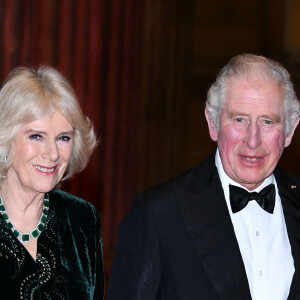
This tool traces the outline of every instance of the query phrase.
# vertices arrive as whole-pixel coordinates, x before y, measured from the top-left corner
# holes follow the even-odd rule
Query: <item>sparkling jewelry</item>
[[[39,221],[37,225],[31,232],[27,233],[20,232],[20,231],[16,229],[10,220],[3,203],[2,197],[0,194],[0,214],[1,212],[3,218],[6,222],[8,226],[12,231],[15,236],[22,242],[29,242],[30,238],[31,237],[35,239],[37,239],[38,238],[45,227],[47,221],[49,209],[49,196],[47,192],[44,196],[42,214]]]

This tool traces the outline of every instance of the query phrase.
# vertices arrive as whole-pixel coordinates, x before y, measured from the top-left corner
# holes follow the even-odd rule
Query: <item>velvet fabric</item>
[[[196,300],[221,300],[251,300],[250,290],[244,265],[228,210],[219,176],[215,164],[215,152],[202,163],[176,178],[166,183],[146,191],[138,196],[134,203],[132,208],[119,227],[117,249],[108,287],[107,300]],[[295,271],[288,300],[300,299],[300,195],[300,179],[280,169],[276,169],[274,173],[281,199],[295,266]]]
[[[50,205],[47,217],[47,224],[38,238],[37,243],[37,253],[35,261],[25,247],[25,244],[21,243],[7,224],[6,220],[0,214],[0,280],[0,299],[45,300],[43,299],[60,300],[67,300],[65,282],[61,273],[60,250],[57,241],[57,236],[56,215],[51,204]]]
[[[86,201],[58,189],[56,189],[49,193],[50,202],[54,207],[57,218],[58,240],[60,252],[62,274],[66,284],[68,299],[93,300],[103,299],[104,293],[104,276],[102,250],[101,227],[99,214],[93,205]]]

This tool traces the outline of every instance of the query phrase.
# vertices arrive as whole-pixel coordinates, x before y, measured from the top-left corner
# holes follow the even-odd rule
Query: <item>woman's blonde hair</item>
[[[36,69],[21,67],[15,69],[9,74],[0,91],[0,178],[5,178],[6,174],[14,159],[14,140],[18,130],[21,125],[41,118],[47,115],[51,115],[55,111],[60,113],[67,119],[74,129],[74,136],[72,154],[66,171],[63,179],[67,179],[75,173],[82,171],[86,166],[91,155],[97,143],[93,127],[89,119],[83,114],[76,96],[74,90],[65,78],[56,70],[50,67],[42,66]]]

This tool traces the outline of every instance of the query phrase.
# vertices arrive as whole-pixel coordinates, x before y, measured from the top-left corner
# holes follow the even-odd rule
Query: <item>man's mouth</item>
[[[254,162],[261,159],[261,157],[251,157],[243,156],[244,159],[248,161]]]

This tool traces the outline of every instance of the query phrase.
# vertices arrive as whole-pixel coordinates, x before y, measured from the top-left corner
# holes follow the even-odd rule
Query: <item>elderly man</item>
[[[208,93],[205,113],[211,138],[218,143],[218,149],[203,162],[175,179],[140,194],[119,229],[119,239],[108,290],[107,300],[150,300],[157,299],[170,300],[227,299],[233,300],[242,299],[269,300],[300,299],[300,179],[278,168],[277,164],[284,150],[290,143],[299,121],[299,105],[288,72],[278,63],[265,57],[248,54],[233,57],[221,71]]]

